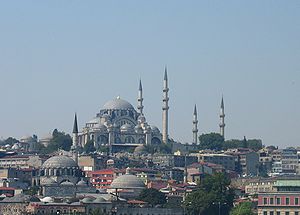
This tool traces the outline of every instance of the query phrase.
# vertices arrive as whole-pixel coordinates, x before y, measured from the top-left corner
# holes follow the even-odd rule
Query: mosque
[[[111,152],[121,151],[124,148],[141,146],[142,145],[152,145],[167,144],[169,141],[168,127],[169,127],[168,117],[169,107],[169,93],[167,69],[165,69],[163,84],[162,115],[162,131],[160,131],[157,126],[149,125],[143,112],[143,90],[142,83],[140,80],[137,101],[137,108],[135,109],[133,105],[118,96],[118,97],[105,103],[103,107],[96,115],[93,119],[86,123],[84,128],[80,132],[78,131],[77,118],[76,113],[75,115],[73,131],[73,141],[74,147],[82,147],[89,141],[93,141],[94,145],[96,149],[102,146],[109,146]],[[195,105],[193,117],[193,127],[192,131],[193,135],[193,144],[198,144],[198,127],[197,110]],[[220,128],[220,133],[224,138],[224,130],[225,126],[224,117],[225,119],[223,98],[222,97],[220,119],[221,119]]]

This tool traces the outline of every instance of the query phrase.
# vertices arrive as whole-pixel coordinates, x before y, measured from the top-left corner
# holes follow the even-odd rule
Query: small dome
[[[99,119],[98,118],[94,118],[87,123],[89,124],[95,124],[99,123]]]
[[[152,133],[157,134],[161,133],[160,132],[160,130],[155,126],[151,126]]]
[[[60,185],[65,186],[73,186],[75,185],[71,182],[69,181],[65,181],[61,183],[60,184]]]
[[[140,145],[136,147],[134,151],[135,154],[141,154],[146,153],[146,147],[144,145]]]
[[[82,203],[92,203],[94,200],[95,199],[90,197],[86,197],[80,201],[84,202]]]
[[[53,179],[51,178],[43,178],[45,179],[41,180],[41,184],[44,185],[53,185],[58,183]]]
[[[102,197],[98,197],[92,202],[95,203],[102,203],[107,201]]]
[[[21,147],[19,143],[15,143],[12,147],[13,150],[19,150]]]
[[[133,126],[127,123],[123,125],[120,127],[121,132],[129,132],[133,131]]]
[[[114,189],[128,189],[126,188],[133,189],[141,189],[145,188],[145,185],[143,181],[134,175],[132,175],[130,174],[128,168],[125,175],[122,175],[113,180],[112,185],[111,183],[111,188]]]
[[[103,107],[103,109],[112,110],[134,110],[134,108],[130,103],[125,100],[121,99],[118,96],[117,98],[107,102]]]
[[[53,137],[51,133],[49,133],[44,135],[39,139],[42,141],[50,140],[49,141],[53,138]]]
[[[81,179],[77,184],[77,186],[87,186],[87,183],[83,180]]]
[[[60,168],[75,167],[77,168],[78,166],[75,161],[71,158],[63,155],[59,155],[50,158],[43,163],[42,168]]]
[[[31,136],[22,136],[24,137],[20,138],[20,142],[26,142],[26,143],[34,141],[33,137]]]
[[[98,124],[95,128],[99,129],[101,131],[107,131],[107,127],[103,124]]]
[[[49,197],[43,197],[45,198],[41,199],[42,202],[53,203],[54,202],[53,198]]]

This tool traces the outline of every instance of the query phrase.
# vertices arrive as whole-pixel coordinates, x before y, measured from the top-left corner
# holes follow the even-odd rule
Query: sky
[[[80,129],[99,112],[105,102],[119,96],[136,106],[139,78],[143,81],[145,114],[148,122],[161,128],[162,122],[162,89],[164,66],[168,68],[170,92],[170,137],[183,143],[192,141],[192,116],[194,104],[198,106],[199,134],[219,131],[219,111],[222,94],[225,102],[225,131],[226,139],[242,139],[244,135],[249,139],[262,139],[264,144],[282,147],[300,145],[299,125],[300,119],[300,0],[281,1],[277,0],[230,1],[179,1],[175,0],[81,1],[77,0],[25,1],[6,1],[0,0],[0,97],[1,101],[0,122],[0,137],[5,138],[12,136],[18,138],[27,135],[37,134],[41,138],[56,128],[68,133],[72,131],[74,113],[77,112]]]

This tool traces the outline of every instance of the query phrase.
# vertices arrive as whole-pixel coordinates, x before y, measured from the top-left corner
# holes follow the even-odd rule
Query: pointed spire
[[[142,82],[140,78],[139,86],[139,90],[142,91]]]
[[[224,109],[224,105],[223,96],[222,94],[221,107],[223,109]]]
[[[168,81],[166,80],[168,80],[167,73],[167,67],[165,66],[164,80]]]
[[[78,129],[77,120],[77,114],[75,113],[74,123],[73,128],[73,133],[76,134],[78,133]]]
[[[194,115],[197,115],[197,108],[195,103],[194,110]]]

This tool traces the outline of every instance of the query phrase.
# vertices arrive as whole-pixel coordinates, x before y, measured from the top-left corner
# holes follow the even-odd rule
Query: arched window
[[[129,136],[125,138],[125,143],[135,143],[135,139],[131,136]]]
[[[145,140],[142,138],[141,137],[138,141],[139,144],[145,144]]]
[[[155,137],[153,137],[151,141],[151,144],[156,145],[162,144],[161,143],[161,142],[159,138]]]
[[[121,139],[119,137],[115,137],[115,143],[120,144],[122,143]]]

